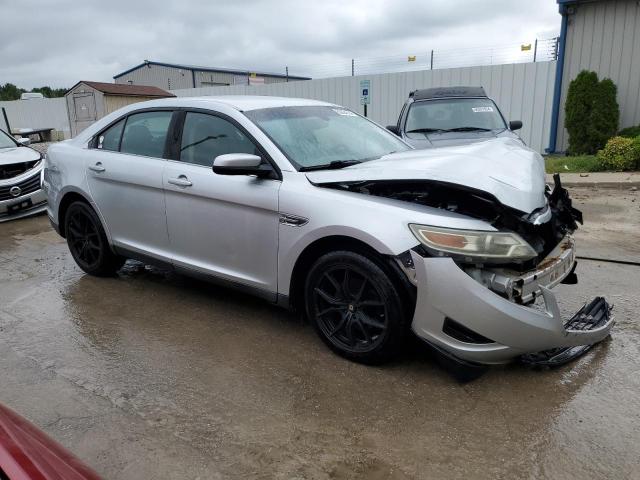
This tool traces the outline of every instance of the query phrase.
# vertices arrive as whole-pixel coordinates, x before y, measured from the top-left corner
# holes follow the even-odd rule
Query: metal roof
[[[175,97],[175,95],[155,86],[131,85],[89,81],[80,81],[67,91],[67,93],[80,84],[83,83],[95,89],[108,95],[131,96],[158,97],[158,98],[171,97]]]
[[[288,76],[280,73],[261,72],[252,70],[245,70],[198,66],[197,65],[175,64],[151,61],[146,61],[112,77],[116,79],[140,68],[148,65],[152,65],[176,68],[185,70],[194,71],[216,72],[240,75],[246,75],[252,73],[257,75],[281,78],[287,78],[295,80],[310,80],[310,77],[305,77],[289,75]]]

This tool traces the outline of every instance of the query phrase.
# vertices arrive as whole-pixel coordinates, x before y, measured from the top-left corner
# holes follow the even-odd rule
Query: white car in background
[[[28,140],[18,141],[4,131],[0,129],[0,222],[18,218],[38,213],[44,212],[46,208],[46,195],[41,189],[42,155],[28,146]]]

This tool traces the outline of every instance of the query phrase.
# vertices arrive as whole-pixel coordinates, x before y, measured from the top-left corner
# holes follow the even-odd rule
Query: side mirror
[[[17,139],[18,143],[23,146],[27,146],[30,145],[31,142],[29,138],[27,137],[21,137]]]
[[[522,121],[518,120],[514,120],[516,121],[510,121],[509,124],[509,129],[512,130],[512,131],[521,129],[523,125]]]
[[[215,157],[212,168],[214,173],[222,175],[255,175],[259,177],[269,177],[273,172],[273,167],[268,163],[263,161],[261,157],[256,155],[244,153],[234,153],[230,154],[225,154]]]
[[[398,136],[400,136],[400,132],[397,126],[395,125],[390,125],[386,127],[387,129],[388,130]]]

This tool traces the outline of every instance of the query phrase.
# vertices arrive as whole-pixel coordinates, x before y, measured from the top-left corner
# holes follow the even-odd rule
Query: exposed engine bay
[[[425,205],[457,213],[486,221],[499,230],[508,230],[519,234],[533,247],[539,255],[534,259],[510,265],[515,270],[523,272],[532,269],[553,251],[567,235],[575,231],[578,227],[577,223],[582,223],[582,213],[573,207],[567,190],[562,187],[559,175],[555,174],[554,179],[555,186],[552,190],[547,187],[546,195],[548,204],[543,208],[529,213],[525,213],[504,205],[492,195],[486,192],[456,184],[429,180],[413,181],[369,181],[331,184],[331,187],[359,193],[384,197]]]

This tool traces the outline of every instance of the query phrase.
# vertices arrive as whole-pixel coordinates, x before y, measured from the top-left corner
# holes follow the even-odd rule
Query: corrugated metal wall
[[[569,83],[584,69],[596,71],[601,79],[607,77],[612,79],[618,87],[618,102],[620,106],[620,128],[640,124],[640,3],[636,0],[610,0],[574,5],[575,12],[568,17],[567,39],[565,50],[565,62],[563,74],[563,85],[557,142],[557,148],[564,151],[567,147],[567,134],[564,128],[564,105]]]
[[[369,79],[371,83],[371,104],[368,111],[369,117],[382,125],[395,124],[400,110],[410,91],[419,88],[461,85],[482,85],[497,103],[508,120],[522,120],[524,125],[520,133],[528,145],[542,153],[548,145],[550,119],[555,73],[555,61],[535,63],[457,68],[334,78],[250,86],[243,85],[176,90],[172,92],[179,96],[219,95],[240,94],[269,95],[317,99],[340,104],[361,112],[359,85],[361,79]],[[67,138],[71,135],[65,99],[45,99],[24,101],[0,102],[0,106],[5,106],[13,128],[40,127],[50,127],[64,131]]]
[[[71,134],[70,129],[65,98],[54,98],[50,99],[40,99],[9,101],[0,102],[0,107],[5,107],[10,124],[11,129],[24,128],[53,128],[64,133],[65,138],[69,138]],[[4,122],[2,119],[2,128],[4,128]]]
[[[339,104],[361,113],[359,85],[361,79],[369,79],[371,83],[371,104],[368,109],[368,117],[383,125],[395,124],[401,108],[410,91],[419,88],[462,85],[481,85],[498,104],[507,120],[522,120],[524,125],[520,133],[528,145],[542,153],[548,145],[556,61],[535,63],[457,68],[322,79],[255,86],[241,85],[178,90],[171,91],[178,96],[227,95],[239,94],[281,96],[317,99]]]
[[[134,85],[141,85],[156,86],[163,89],[179,89],[190,88],[194,85],[191,70],[183,70],[176,68],[158,65],[150,64],[149,65],[141,67],[115,79],[115,83],[120,84],[126,84],[131,80]]]

